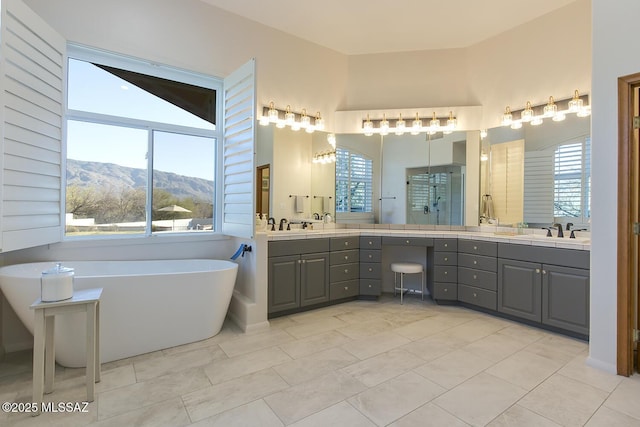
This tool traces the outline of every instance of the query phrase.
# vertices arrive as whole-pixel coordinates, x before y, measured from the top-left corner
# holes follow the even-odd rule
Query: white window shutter
[[[222,232],[227,235],[246,238],[253,238],[255,223],[255,114],[256,110],[255,91],[255,59],[252,59],[224,79],[224,132],[222,150],[222,177],[223,181],[222,208]]]
[[[18,0],[3,0],[1,13],[0,96],[2,131],[2,202],[0,206],[2,251],[7,251],[37,246],[60,241],[62,236],[62,174],[63,102],[65,90],[66,65],[65,60],[66,40],[23,3]]]
[[[554,202],[553,198],[554,180],[554,174],[553,151],[546,150],[542,151],[537,151],[525,152],[524,167],[524,221],[528,223],[540,223],[551,224],[554,220]]]

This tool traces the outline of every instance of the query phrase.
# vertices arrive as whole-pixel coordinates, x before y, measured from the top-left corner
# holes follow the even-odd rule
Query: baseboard
[[[617,366],[614,364],[607,363],[597,359],[595,359],[590,356],[586,359],[586,364],[597,369],[599,369],[612,374],[617,374]]]
[[[20,351],[29,350],[33,348],[33,341],[29,340],[29,341],[16,342],[11,344],[4,347],[4,350],[7,354]]]

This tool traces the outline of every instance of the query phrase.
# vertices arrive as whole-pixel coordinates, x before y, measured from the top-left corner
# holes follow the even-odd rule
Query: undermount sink
[[[512,237],[524,240],[549,241],[550,242],[575,243],[585,244],[590,243],[590,237],[581,237],[569,238],[570,232],[567,232],[563,238],[553,237],[549,237],[545,235],[539,234],[533,234],[515,235]]]

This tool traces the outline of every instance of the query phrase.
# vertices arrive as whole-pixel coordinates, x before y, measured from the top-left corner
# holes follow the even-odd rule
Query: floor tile
[[[585,383],[608,392],[612,392],[622,381],[623,377],[605,372],[596,368],[590,366],[586,364],[587,355],[585,354],[576,357],[557,372],[563,375]]]
[[[466,427],[470,426],[468,424],[459,419],[442,409],[432,403],[427,403],[414,411],[392,423],[390,427]]]
[[[336,348],[326,350],[301,358],[286,362],[274,367],[274,369],[289,385],[294,385],[309,381],[320,376],[334,371],[357,362],[357,358],[344,350]]]
[[[269,329],[269,330],[253,334],[246,334],[219,344],[223,351],[230,357],[232,357],[279,345],[294,340],[294,338],[285,331],[277,329]]]
[[[456,350],[431,362],[429,362],[413,370],[423,376],[448,389],[452,388],[491,366],[491,362],[464,350]]]
[[[416,355],[425,361],[431,361],[460,348],[468,344],[467,341],[447,335],[446,333],[442,332],[404,345],[400,348],[408,351]]]
[[[348,399],[348,402],[379,426],[384,426],[400,418],[446,391],[442,387],[424,378],[409,372],[376,386]]]
[[[307,417],[290,425],[292,427],[325,427],[329,426],[362,427],[375,427],[375,424],[346,402],[342,401],[332,406]]]
[[[198,421],[237,407],[287,388],[288,384],[271,368],[208,387],[186,394],[182,396],[190,418],[194,421]]]
[[[272,347],[245,354],[224,360],[215,361],[204,367],[204,371],[212,384],[217,384],[266,369],[293,360],[278,347]]]
[[[292,387],[277,393],[272,394],[264,399],[285,424],[290,424],[335,404],[366,389],[363,384],[349,376],[338,372],[332,372],[308,382]]]
[[[422,359],[413,354],[401,349],[396,349],[389,351],[351,365],[340,370],[340,371],[357,379],[368,387],[372,387],[406,372],[424,363]]]
[[[635,418],[602,405],[584,426],[586,427],[635,427],[640,426],[640,419]]]
[[[213,346],[195,350],[175,353],[139,362],[134,363],[136,377],[138,381],[144,381],[167,374],[176,372],[180,370],[196,367],[208,364],[214,361],[227,359],[226,354],[217,346]]]
[[[295,359],[313,354],[320,351],[339,346],[352,340],[341,333],[334,331],[329,331],[327,332],[279,345],[279,347],[291,357]]]
[[[488,424],[488,427],[511,427],[515,426],[520,427],[560,427],[560,425],[544,417],[521,406],[516,404],[511,407],[493,420],[492,422]]]
[[[498,333],[494,333],[471,343],[461,349],[463,349],[493,362],[497,362],[502,360],[525,347],[528,343],[518,341],[508,336],[502,335]]]
[[[559,374],[554,374],[532,391],[518,403],[522,406],[562,425],[584,425],[606,399],[609,393]]]
[[[500,378],[519,386],[527,390],[532,390],[562,367],[562,363],[556,359],[551,359],[529,351],[525,350],[517,352],[513,355],[508,357],[487,369],[486,372]]]
[[[296,326],[292,326],[285,329],[286,332],[298,339],[307,337],[340,328],[346,325],[346,323],[335,317],[326,317],[310,322],[301,324]]]
[[[132,411],[100,421],[92,425],[96,427],[118,427],[122,426],[137,427],[178,427],[191,425],[191,421],[180,398],[175,398],[168,401],[163,402]]]
[[[476,426],[483,426],[495,418],[526,394],[526,390],[486,373],[480,373],[434,400],[433,403],[471,425]]]
[[[636,373],[633,377],[624,378],[621,382],[605,401],[604,406],[640,420],[640,405],[637,403],[640,402],[640,375]]]
[[[263,400],[259,399],[252,402],[229,410],[208,418],[202,420],[190,425],[190,427],[254,427],[282,427],[284,425]]]
[[[391,332],[384,332],[369,337],[347,343],[341,347],[347,351],[362,360],[393,349],[397,347],[401,346],[410,342],[408,339]]]

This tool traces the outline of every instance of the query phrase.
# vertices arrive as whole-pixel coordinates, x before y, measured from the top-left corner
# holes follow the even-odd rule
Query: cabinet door
[[[329,301],[329,253],[317,253],[313,254],[301,255],[300,293],[301,292],[300,306],[306,306]]]
[[[585,335],[589,335],[589,270],[543,265],[542,296],[542,323]]]
[[[286,310],[298,308],[300,304],[300,256],[294,254],[293,256],[271,257],[268,260],[268,313],[273,313]]]
[[[541,322],[541,264],[535,263],[503,259],[499,259],[498,264],[498,311],[532,321]]]

